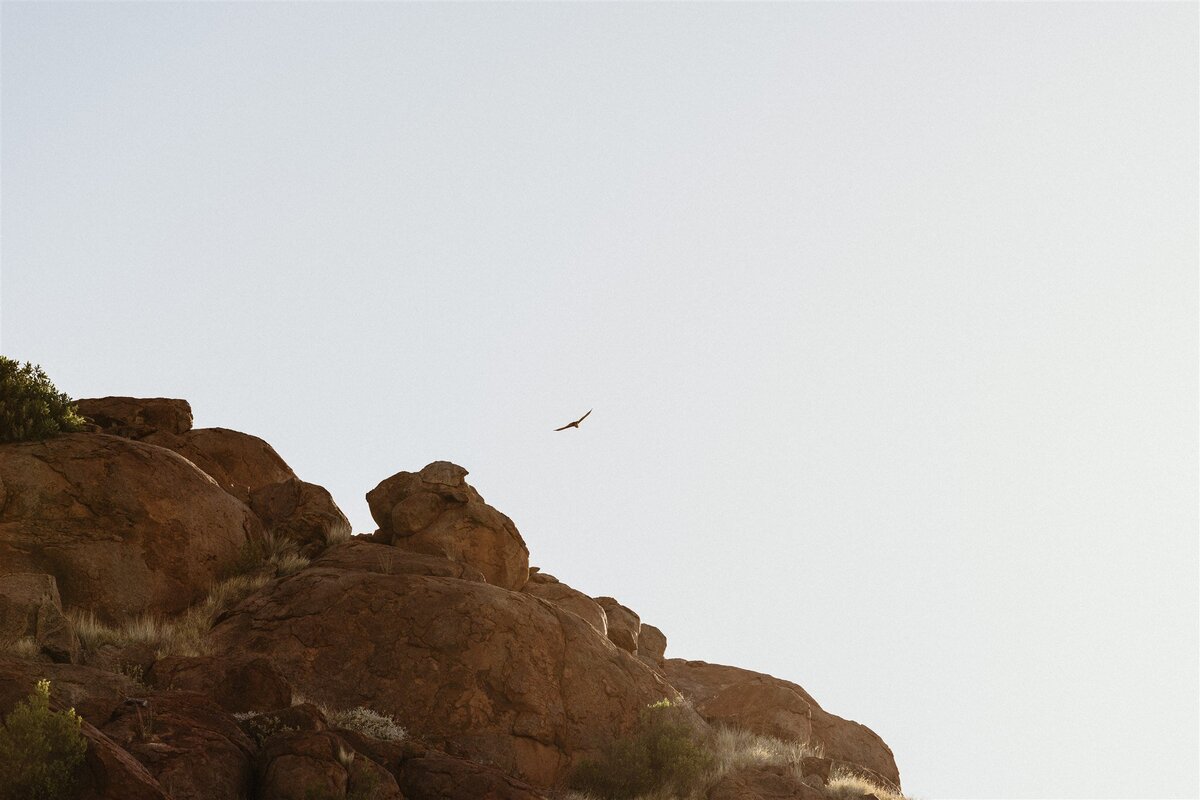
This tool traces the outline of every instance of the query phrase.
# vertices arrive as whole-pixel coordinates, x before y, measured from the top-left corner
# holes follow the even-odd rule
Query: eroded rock
[[[516,527],[509,518],[486,503],[474,488],[464,481],[468,470],[448,462],[433,462],[418,472],[400,472],[384,480],[366,496],[373,517],[379,526],[380,538],[397,546],[422,552],[438,552],[453,560],[477,568],[490,584],[519,591],[528,578],[528,550]]]

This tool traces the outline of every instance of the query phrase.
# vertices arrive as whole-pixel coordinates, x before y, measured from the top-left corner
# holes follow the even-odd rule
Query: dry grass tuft
[[[32,637],[22,637],[14,640],[0,641],[0,653],[11,655],[23,659],[36,659],[40,654],[40,648],[36,640]]]
[[[785,765],[796,769],[798,778],[801,760],[805,757],[823,755],[820,745],[782,740],[731,727],[717,727],[712,744],[717,763],[715,780],[729,772],[743,767]]]
[[[862,775],[840,766],[835,766],[831,772],[829,780],[825,788],[826,796],[834,800],[860,800],[864,795],[873,794],[880,800],[907,800],[904,795],[880,785]]]
[[[205,636],[221,614],[270,582],[272,574],[261,570],[253,573],[236,574],[217,583],[210,590],[205,600],[174,618],[147,615],[127,620],[118,625],[108,625],[97,620],[92,612],[68,611],[84,650],[93,652],[107,643],[125,647],[132,644],[146,644],[154,647],[158,658],[169,655],[190,656],[207,655],[211,650]],[[283,552],[278,559],[266,562],[275,567],[275,574],[292,574],[279,569],[289,569],[293,572],[307,566],[308,560],[294,553]]]
[[[367,736],[384,741],[400,741],[408,737],[406,729],[397,723],[392,716],[380,713],[363,706],[339,710],[332,709],[326,705],[305,696],[296,691],[293,695],[293,705],[310,704],[318,708],[331,726],[355,731]]]

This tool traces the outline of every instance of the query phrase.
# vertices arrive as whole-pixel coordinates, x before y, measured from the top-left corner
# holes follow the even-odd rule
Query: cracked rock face
[[[372,515],[379,527],[378,538],[400,547],[420,552],[439,553],[450,559],[473,567],[481,572],[488,583],[513,590],[520,590],[529,576],[529,553],[525,543],[511,519],[486,503],[476,490],[464,481],[468,470],[448,462],[433,462],[418,472],[400,472],[384,480],[366,496]]]
[[[461,755],[496,766],[535,785],[550,786],[583,757],[596,755],[599,745],[632,728],[640,707],[677,694],[644,664],[613,646],[579,616],[530,596],[479,582],[409,573],[394,565],[392,574],[312,566],[246,599],[209,634],[218,652],[269,655],[298,692],[335,708],[365,705],[386,714],[431,744],[451,743]]]
[[[44,573],[55,577],[64,607],[90,610],[107,623],[145,613],[176,613],[200,600],[221,571],[233,561],[248,538],[262,537],[261,523],[247,507],[226,493],[191,462],[165,449],[118,437],[85,433],[56,436],[45,441],[0,445],[0,483],[5,489],[0,515],[0,562],[6,571]]]

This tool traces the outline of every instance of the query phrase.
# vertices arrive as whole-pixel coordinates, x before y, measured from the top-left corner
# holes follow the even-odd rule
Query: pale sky
[[[362,495],[384,477],[443,458],[464,465],[483,497],[516,521],[538,566],[591,595],[614,595],[668,634],[668,655],[744,666],[801,683],[831,712],[866,723],[893,747],[907,792],[919,798],[1195,798],[1198,786],[1198,171],[1198,4],[556,4],[5,4],[2,9],[0,349],[39,364],[71,396],[170,396],[190,399],[198,426],[232,427],[267,439],[304,479],[327,486],[360,533],[374,529]],[[550,431],[595,407],[580,431]]]

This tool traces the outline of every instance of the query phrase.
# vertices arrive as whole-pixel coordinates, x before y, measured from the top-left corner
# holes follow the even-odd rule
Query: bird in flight
[[[569,423],[559,428],[556,428],[555,431],[561,431],[570,428],[578,428],[581,422],[589,416],[592,412],[592,410],[590,410],[577,420]]]

